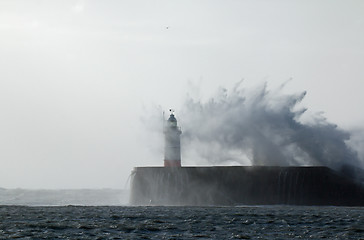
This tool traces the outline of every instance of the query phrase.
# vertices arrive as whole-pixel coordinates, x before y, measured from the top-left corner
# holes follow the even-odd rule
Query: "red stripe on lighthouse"
[[[164,167],[181,167],[181,161],[179,160],[164,160]]]

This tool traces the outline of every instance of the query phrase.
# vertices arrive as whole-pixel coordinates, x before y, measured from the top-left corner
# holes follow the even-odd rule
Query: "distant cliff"
[[[0,205],[33,205],[31,206],[46,205],[123,205],[128,204],[129,195],[129,191],[124,190],[112,189],[82,189],[60,190],[39,190],[17,189],[8,189],[0,188]]]
[[[348,206],[364,206],[364,187],[352,179],[336,172],[326,167],[279,167],[253,166],[251,167],[186,167],[178,168],[144,167],[135,168],[132,175],[130,204],[139,205],[268,205],[277,204],[300,205],[325,205]]]

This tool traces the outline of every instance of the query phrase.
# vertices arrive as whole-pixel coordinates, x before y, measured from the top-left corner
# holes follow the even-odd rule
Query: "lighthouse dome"
[[[170,122],[177,122],[176,118],[175,118],[174,114],[171,114],[168,120]]]
[[[169,125],[172,127],[177,127],[177,120],[174,115],[175,114],[171,114],[168,120]]]

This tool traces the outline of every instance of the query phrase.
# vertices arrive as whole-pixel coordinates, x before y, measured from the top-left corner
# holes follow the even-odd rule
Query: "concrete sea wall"
[[[325,205],[348,206],[364,206],[364,189],[362,185],[326,167],[278,167],[256,166],[247,167],[234,166],[230,167],[190,167],[174,168],[152,167],[140,167],[134,168],[132,175],[130,203],[134,205],[247,205],[270,205],[277,204],[300,205]]]

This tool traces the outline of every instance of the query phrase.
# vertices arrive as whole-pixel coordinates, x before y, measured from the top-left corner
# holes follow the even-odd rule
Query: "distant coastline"
[[[19,188],[15,189],[0,188],[0,205],[16,205],[39,206],[53,206],[76,205],[95,206],[106,205],[110,206],[119,205],[127,205],[129,200],[129,190],[115,189],[63,189],[57,190],[39,189],[35,190],[31,189],[23,189]]]

